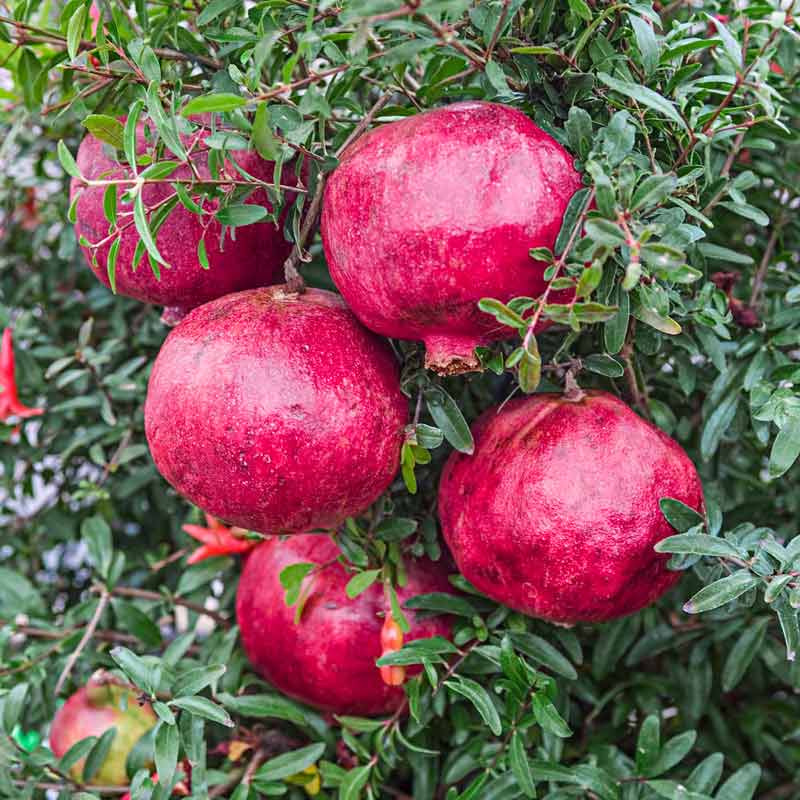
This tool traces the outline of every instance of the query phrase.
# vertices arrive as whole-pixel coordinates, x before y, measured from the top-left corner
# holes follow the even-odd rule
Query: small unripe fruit
[[[313,288],[300,295],[278,286],[232,294],[197,308],[171,331],[160,351],[151,374],[145,408],[145,428],[152,456],[159,471],[181,494],[212,516],[243,529],[278,534],[333,527],[365,509],[386,489],[396,474],[408,411],[407,400],[400,390],[398,365],[389,346],[360,325],[337,295]]]
[[[256,671],[283,693],[308,704],[338,714],[373,715],[395,712],[406,696],[400,687],[406,674],[403,667],[376,667],[376,661],[382,654],[381,631],[384,624],[386,604],[383,585],[375,583],[352,600],[344,591],[352,575],[337,559],[341,551],[329,537],[309,534],[268,540],[247,556],[237,593],[237,618],[245,650]],[[396,591],[401,604],[415,595],[437,592],[455,593],[448,581],[448,565],[424,559],[406,560],[407,584]],[[299,619],[295,621],[296,608],[286,606],[279,574],[287,567],[301,562],[319,565],[304,581],[301,595],[306,598]],[[450,621],[442,616],[418,618],[412,610],[406,612],[410,627],[406,641],[435,636],[449,637]],[[415,674],[419,668],[410,667],[409,674]],[[384,669],[389,680],[382,678]]]
[[[680,573],[667,570],[668,556],[655,553],[655,543],[675,533],[660,511],[659,502],[664,496],[676,499],[701,512],[703,508],[702,486],[693,464],[678,444],[609,393],[587,391],[580,400],[553,394],[540,394],[507,403],[501,411],[491,407],[474,425],[475,450],[472,456],[454,453],[447,463],[440,483],[439,510],[443,532],[462,574],[488,597],[527,614],[560,623],[599,622],[632,613],[655,601],[679,579]]]
[[[327,183],[322,218],[322,235],[331,276],[353,311],[367,327],[386,336],[425,341],[427,366],[447,375],[479,368],[473,348],[515,333],[478,309],[478,301],[489,296],[505,302],[516,296],[539,296],[545,290],[545,264],[530,259],[530,248],[553,247],[569,200],[582,184],[568,152],[520,111],[494,103],[463,101],[376,128],[349,147]]]
[[[156,716],[148,704],[140,704],[135,693],[127,688],[101,680],[92,679],[87,685],[74,693],[58,711],[52,723],[49,738],[52,752],[60,758],[78,741],[91,736],[99,737],[109,729],[115,728],[116,732],[106,759],[92,780],[93,784],[120,786],[127,785],[126,759],[140,738],[156,724]],[[70,776],[80,783],[85,760],[81,760],[70,769]]]

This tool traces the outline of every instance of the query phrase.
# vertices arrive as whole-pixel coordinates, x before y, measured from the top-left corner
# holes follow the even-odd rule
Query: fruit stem
[[[565,389],[564,396],[567,401],[572,402],[579,402],[585,398],[586,394],[581,388],[578,383],[573,369],[571,369],[566,373],[565,380]]]

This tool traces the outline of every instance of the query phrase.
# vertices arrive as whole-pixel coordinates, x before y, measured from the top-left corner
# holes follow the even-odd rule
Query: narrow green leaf
[[[244,106],[248,103],[246,98],[230,93],[215,93],[192,98],[182,110],[181,114],[186,117],[214,112],[228,112]]]
[[[691,614],[700,613],[711,610],[730,602],[760,583],[760,578],[747,570],[742,569],[705,587],[693,596],[691,600],[684,605],[684,612]]]
[[[453,691],[468,699],[473,705],[489,728],[497,736],[501,735],[502,727],[500,717],[488,692],[474,680],[462,676],[457,679],[447,681],[443,684]]]

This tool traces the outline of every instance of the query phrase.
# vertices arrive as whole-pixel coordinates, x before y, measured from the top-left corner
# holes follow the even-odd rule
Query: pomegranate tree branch
[[[110,600],[110,594],[107,588],[103,587],[101,591],[101,595],[94,613],[84,632],[79,644],[69,657],[57,682],[55,688],[54,693],[57,697],[69,677],[76,663],[82,652],[92,638],[104,612],[108,605]]]
[[[523,347],[527,351],[530,341],[534,334],[535,328],[539,321],[552,289],[552,284],[566,263],[567,259],[572,248],[583,229],[583,225],[595,195],[595,189],[593,185],[586,199],[581,213],[561,255],[555,263],[555,269],[547,286],[529,323],[523,343]]]
[[[325,187],[327,180],[327,175],[320,175],[314,195],[301,227],[298,239],[289,256],[284,263],[284,271],[286,283],[291,291],[304,291],[304,283],[297,268],[300,261],[307,260],[304,254],[306,245],[315,232],[321,210]],[[365,132],[377,114],[386,104],[392,95],[392,91],[385,91],[361,120],[337,152],[338,156]]]
[[[717,119],[730,104],[738,91],[742,87],[753,68],[769,47],[773,44],[782,28],[775,28],[759,50],[755,57],[745,68],[742,72],[737,71],[735,82],[703,127],[701,132],[704,136],[713,135],[712,128]],[[688,157],[698,140],[697,136],[692,131],[689,143],[685,146],[672,168],[677,169]],[[742,49],[742,58],[746,56],[746,41]]]
[[[486,61],[490,60],[493,51],[497,43],[498,39],[507,19],[510,5],[510,0],[504,0],[502,11],[492,34],[484,55]]]
[[[775,250],[778,238],[785,223],[785,216],[781,215],[774,225],[758,268],[753,280],[752,289],[749,304],[750,308],[755,308],[759,301],[759,297],[765,280],[769,265]]]
[[[129,597],[146,600],[161,602],[170,602],[174,605],[184,607],[199,614],[208,616],[216,622],[224,627],[230,627],[230,622],[227,617],[205,608],[200,604],[177,597],[171,596],[166,596],[160,593],[152,591],[129,587],[116,587],[109,592],[114,596]]]

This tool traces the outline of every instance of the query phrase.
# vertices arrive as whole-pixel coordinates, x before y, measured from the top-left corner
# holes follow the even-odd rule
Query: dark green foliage
[[[743,3],[614,3],[603,0],[463,0],[304,2],[298,0],[165,2],[97,2],[104,22],[94,31],[87,0],[52,3],[24,0],[0,13],[0,212],[0,327],[13,324],[21,400],[47,411],[21,428],[0,424],[0,797],[39,798],[47,788],[79,800],[116,793],[90,783],[110,739],[85,740],[59,762],[41,745],[59,701],[99,668],[115,671],[153,701],[160,725],[129,757],[133,800],[164,800],[190,763],[192,798],[262,796],[466,800],[599,798],[603,800],[738,800],[800,797],[799,667],[800,520],[800,266],[797,24],[777,0]],[[457,99],[490,99],[520,107],[575,154],[587,186],[572,202],[554,250],[536,249],[556,288],[577,287],[576,303],[564,307],[545,298],[485,299],[480,307],[520,337],[480,351],[485,374],[442,380],[422,371],[421,346],[398,342],[415,425],[403,449],[402,475],[372,510],[336,533],[353,574],[347,590],[353,597],[377,580],[402,581],[403,553],[442,555],[434,508],[438,473],[450,448],[472,451],[467,422],[514,391],[597,386],[616,393],[682,443],[702,473],[707,501],[706,519],[667,498],[661,505],[676,534],[659,546],[687,576],[658,606],[603,626],[554,627],[500,608],[454,578],[467,594],[418,596],[408,607],[455,615],[455,639],[414,642],[379,663],[423,667],[407,685],[409,714],[384,721],[323,716],[273,692],[248,671],[232,622],[238,563],[220,558],[187,567],[184,523],[202,519],[158,477],[145,447],[142,407],[150,365],[165,334],[157,310],[111,295],[85,269],[69,221],[67,186],[79,140],[89,130],[137,171],[122,200],[105,195],[110,237],[131,220],[141,237],[138,269],[166,269],[154,237],[175,203],[234,228],[267,217],[267,210],[243,202],[257,182],[245,173],[235,185],[182,179],[161,208],[146,209],[136,181],[168,181],[186,153],[181,137],[194,114],[213,113],[220,129],[209,139],[211,172],[248,145],[280,164],[268,189],[276,202],[291,205],[284,233],[298,244],[291,262],[312,285],[330,286],[315,226],[302,223],[344,143],[367,127]],[[314,566],[297,564],[281,578],[302,620],[302,579]],[[149,121],[153,157],[135,159],[135,119]],[[283,174],[307,169],[306,192],[281,192]],[[66,777],[70,766],[86,756],[82,785]],[[559,323],[534,338],[531,318]],[[144,765],[154,757],[161,783],[154,786]],[[202,245],[197,260],[212,270]]]

